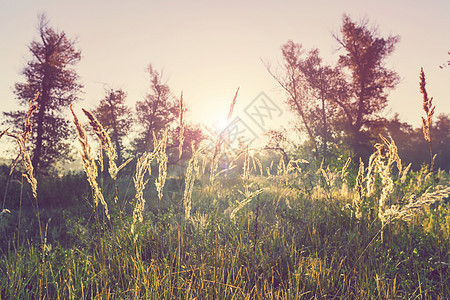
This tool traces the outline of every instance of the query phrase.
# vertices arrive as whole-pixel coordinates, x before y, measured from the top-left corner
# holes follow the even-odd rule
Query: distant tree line
[[[313,158],[319,161],[330,162],[346,151],[356,159],[362,158],[365,162],[373,151],[373,145],[381,140],[379,135],[391,136],[398,145],[401,156],[405,161],[413,163],[413,167],[417,169],[426,161],[428,148],[421,128],[413,129],[410,125],[401,122],[396,114],[391,120],[380,115],[388,105],[388,94],[399,84],[399,75],[385,66],[385,60],[394,50],[396,44],[401,40],[399,36],[380,37],[376,29],[371,29],[367,20],[353,21],[348,15],[344,15],[339,33],[333,34],[341,53],[338,58],[336,65],[328,65],[323,62],[318,49],[305,50],[302,44],[289,41],[281,46],[282,62],[277,71],[267,62],[265,67],[286,93],[288,108],[298,116],[298,130],[307,137],[302,149],[312,154]],[[435,167],[450,170],[450,155],[446,148],[450,145],[449,116],[441,114],[431,126],[435,141],[434,145],[436,157]],[[416,105],[421,107],[420,94],[418,94]]]
[[[397,114],[391,120],[380,116],[388,103],[389,92],[395,88],[399,81],[399,75],[385,66],[385,60],[392,53],[399,40],[399,36],[380,37],[375,29],[370,29],[366,19],[355,23],[349,16],[344,15],[340,32],[333,35],[341,52],[335,65],[328,65],[323,62],[318,49],[307,50],[300,44],[289,41],[281,47],[282,58],[281,71],[277,72],[266,63],[267,70],[287,93],[286,105],[297,115],[297,128],[308,137],[301,147],[319,161],[331,161],[346,151],[356,159],[360,157],[366,160],[373,150],[373,144],[379,140],[379,134],[393,137],[399,147],[402,158],[413,163],[416,168],[426,161],[426,142],[421,135],[421,130],[400,121]],[[20,104],[26,108],[23,110],[4,112],[5,124],[13,130],[22,130],[27,107],[36,96],[37,111],[32,115],[33,128],[29,150],[36,175],[52,174],[56,162],[69,160],[74,132],[66,114],[69,106],[79,100],[83,86],[75,69],[76,64],[81,60],[81,51],[76,48],[76,40],[68,38],[64,31],[53,30],[45,14],[39,16],[38,29],[39,37],[28,46],[31,57],[22,71],[25,81],[15,84],[14,91]],[[127,92],[120,89],[108,89],[93,112],[110,136],[116,149],[118,162],[122,162],[127,158],[153,149],[153,133],[158,139],[165,133],[168,137],[169,163],[175,163],[190,156],[192,144],[197,144],[206,137],[198,125],[185,124],[182,130],[179,119],[186,109],[179,98],[173,95],[162,75],[150,64],[146,70],[149,76],[149,89],[144,98],[137,102],[134,110],[126,104]],[[448,115],[439,115],[432,125],[434,140],[435,166],[448,170],[450,166],[450,154],[446,149],[450,143],[450,120]],[[182,157],[177,156],[181,132],[184,138]],[[276,149],[284,150],[277,144]],[[276,140],[283,140],[279,135]]]
[[[45,14],[39,15],[38,30],[39,38],[31,42],[28,48],[32,56],[22,71],[25,81],[15,85],[14,90],[20,105],[25,109],[14,111],[4,112],[4,124],[17,131],[23,130],[26,114],[30,101],[36,98],[37,109],[31,118],[33,129],[30,141],[30,150],[34,172],[37,176],[41,174],[46,175],[54,173],[56,162],[72,160],[71,154],[74,131],[70,120],[66,115],[70,105],[81,99],[79,97],[83,87],[75,69],[76,64],[81,60],[81,51],[76,48],[76,40],[68,38],[64,31],[58,31],[49,26],[49,22]],[[120,89],[113,89],[105,90],[105,95],[93,112],[110,136],[116,149],[118,163],[122,162],[125,156],[129,156],[153,150],[153,132],[159,138],[166,130],[168,135],[168,149],[178,149],[179,125],[177,128],[177,120],[179,116],[179,99],[172,94],[168,85],[164,82],[161,74],[150,65],[146,68],[149,75],[149,91],[142,101],[137,101],[135,110],[127,106],[126,101],[127,93]],[[184,157],[178,158],[172,154],[170,163],[188,156],[191,150],[190,146],[204,138],[199,126],[192,124],[185,124],[184,133]],[[125,137],[131,138],[128,145],[124,145]],[[131,135],[135,131],[135,136]]]

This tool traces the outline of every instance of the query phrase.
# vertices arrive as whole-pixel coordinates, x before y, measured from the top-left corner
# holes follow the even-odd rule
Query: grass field
[[[375,147],[369,163],[358,163],[343,157],[331,166],[306,161],[299,157],[288,162],[278,154],[255,149],[233,149],[225,157],[220,136],[214,146],[195,149],[190,160],[174,166],[167,166],[166,137],[155,141],[154,151],[136,158],[124,166],[115,166],[115,153],[105,132],[91,119],[91,125],[103,146],[106,163],[101,170],[82,126],[74,113],[86,174],[71,174],[55,180],[36,181],[24,146],[20,152],[24,175],[10,181],[4,199],[0,222],[1,243],[0,262],[0,299],[450,299],[450,254],[449,173],[436,171],[431,173],[426,165],[417,173],[401,163],[394,141],[385,139]],[[27,134],[12,136],[25,145]],[[54,200],[52,205],[38,202],[46,196]],[[6,169],[2,179],[5,183],[10,178]]]

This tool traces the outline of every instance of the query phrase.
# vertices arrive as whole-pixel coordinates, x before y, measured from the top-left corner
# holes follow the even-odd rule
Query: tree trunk
[[[46,105],[49,95],[48,86],[47,88],[46,79],[44,76],[42,87],[42,91],[38,99],[38,107],[39,107],[37,115],[36,134],[36,142],[35,147],[33,151],[32,164],[34,171],[36,178],[41,171],[39,169],[41,161],[44,131],[44,120],[46,109]]]

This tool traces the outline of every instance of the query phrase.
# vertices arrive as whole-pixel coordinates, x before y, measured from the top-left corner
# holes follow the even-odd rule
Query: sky
[[[74,105],[76,109],[93,109],[105,95],[105,89],[122,89],[128,94],[127,101],[130,106],[143,99],[149,88],[149,78],[145,70],[149,64],[161,72],[174,95],[179,96],[182,91],[189,111],[186,119],[195,123],[222,124],[228,113],[229,106],[238,87],[239,91],[234,113],[257,136],[268,128],[249,118],[249,107],[263,102],[275,108],[270,122],[274,124],[286,124],[295,117],[287,111],[285,103],[286,96],[267,71],[263,62],[269,63],[275,70],[281,61],[280,47],[289,40],[302,44],[305,49],[318,48],[325,62],[333,64],[339,56],[338,46],[331,34],[339,32],[343,14],[348,14],[353,20],[368,19],[371,25],[377,26],[380,36],[399,35],[401,39],[394,52],[386,62],[388,67],[398,72],[402,80],[389,97],[389,106],[384,115],[390,117],[397,111],[401,120],[418,127],[423,114],[418,81],[421,66],[425,70],[428,94],[434,97],[437,115],[441,113],[450,114],[450,67],[439,69],[450,57],[447,53],[450,49],[450,0],[421,1],[417,0],[375,1],[352,0],[334,1],[317,0],[301,1],[157,1],[27,0],[0,0],[0,97],[2,112],[16,108],[17,101],[13,92],[14,83],[25,80],[20,74],[30,56],[27,47],[37,36],[38,13],[46,13],[52,27],[65,31],[68,36],[77,39],[77,46],[82,52],[82,59],[76,68],[85,89],[80,101]]]

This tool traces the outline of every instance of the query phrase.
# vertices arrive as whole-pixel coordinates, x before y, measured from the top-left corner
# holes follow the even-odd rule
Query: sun
[[[216,119],[213,124],[213,129],[219,133],[223,132],[224,131],[229,127],[230,123],[226,118],[221,117]]]

